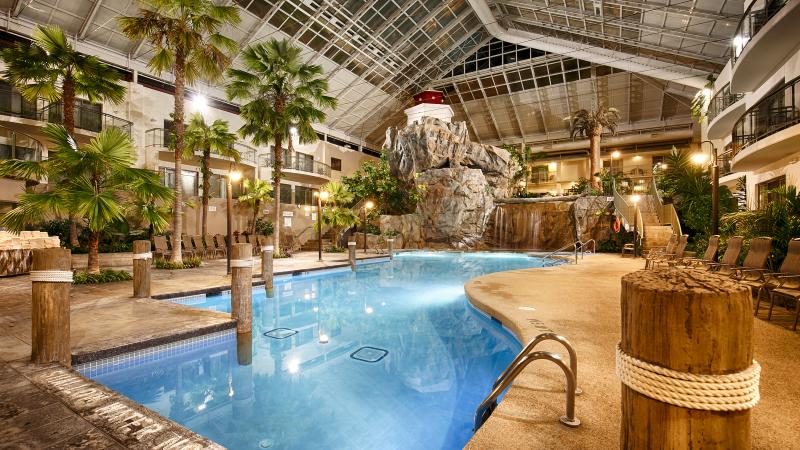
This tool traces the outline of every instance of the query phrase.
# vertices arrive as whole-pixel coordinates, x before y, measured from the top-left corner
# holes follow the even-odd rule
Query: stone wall
[[[381,233],[385,234],[390,231],[395,231],[399,233],[395,238],[395,248],[400,249],[404,248],[409,249],[419,249],[424,247],[424,242],[421,233],[421,216],[417,214],[408,214],[404,215],[384,215],[380,217],[379,222]]]
[[[583,242],[593,239],[598,243],[610,239],[611,235],[611,224],[610,220],[614,211],[613,201],[608,201],[607,197],[601,196],[594,196],[590,197],[580,197],[576,199],[573,208],[575,220],[577,239]]]
[[[23,231],[18,234],[0,231],[0,276],[15,275],[30,272],[31,256],[32,249],[43,248],[54,248],[60,246],[60,242],[58,237],[51,237],[46,232],[34,231]]]

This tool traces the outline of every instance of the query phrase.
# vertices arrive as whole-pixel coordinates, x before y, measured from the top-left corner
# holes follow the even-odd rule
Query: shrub
[[[178,270],[182,269],[195,268],[200,266],[202,262],[200,258],[194,257],[185,259],[180,263],[169,261],[159,258],[155,259],[154,263],[156,268],[159,269]]]
[[[258,217],[255,222],[255,226],[254,226],[256,234],[261,234],[265,236],[271,236],[274,232],[274,226],[273,222],[266,218]]]
[[[331,246],[325,247],[323,250],[324,253],[344,253],[347,249],[333,245]]]
[[[382,234],[388,238],[394,238],[400,235],[400,233],[396,230],[392,229],[390,229],[385,232],[385,233]]]
[[[90,273],[83,271],[76,271],[73,276],[73,284],[97,284],[121,281],[128,281],[133,279],[132,275],[128,272],[124,270],[103,269],[98,273]]]

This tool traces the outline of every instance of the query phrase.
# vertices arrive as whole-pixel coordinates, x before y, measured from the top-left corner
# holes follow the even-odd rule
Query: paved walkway
[[[179,449],[212,449],[221,447],[95,383],[70,370],[55,365],[35,366],[29,363],[31,331],[30,281],[28,276],[0,278],[0,449],[88,448]],[[73,286],[71,294],[71,342],[74,361],[104,356],[105,351],[119,352],[136,343],[148,342],[148,346],[235,326],[229,314],[191,308],[163,301],[132,298],[132,282]],[[200,268],[175,271],[152,269],[152,295],[228,287],[231,279],[226,275],[225,260],[208,261]],[[347,256],[342,254],[325,254],[323,263],[318,262],[316,253],[304,252],[287,259],[275,260],[275,273],[347,264]],[[371,253],[358,258],[377,256]]]
[[[614,348],[620,337],[620,276],[642,268],[643,260],[600,254],[587,257],[578,264],[550,268],[519,270],[492,274],[471,280],[465,287],[468,296],[475,305],[499,319],[525,343],[542,332],[553,331],[566,336],[574,345],[578,355],[579,367],[578,384],[585,392],[576,398],[576,415],[583,422],[578,429],[570,429],[559,424],[558,419],[565,411],[564,376],[556,366],[546,362],[537,362],[528,367],[518,378],[492,416],[469,443],[468,449],[550,449],[555,448],[606,449],[619,448],[620,420],[620,384],[614,373]],[[782,314],[767,323],[762,316],[754,324],[755,357],[762,366],[761,401],[752,412],[753,449],[779,449],[798,448],[800,429],[800,379],[797,375],[797,363],[800,359],[800,334],[790,331],[792,317],[781,308]],[[543,343],[541,349],[564,353],[556,343]]]

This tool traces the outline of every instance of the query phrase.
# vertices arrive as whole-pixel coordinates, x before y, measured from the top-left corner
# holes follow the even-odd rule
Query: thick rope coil
[[[153,256],[151,251],[146,253],[139,253],[133,254],[133,260],[141,260],[152,259]]]
[[[53,270],[30,271],[30,280],[33,282],[56,282],[73,283],[73,271]]]
[[[697,375],[673,370],[642,361],[623,352],[619,344],[616,348],[616,372],[622,383],[643,395],[670,404],[691,409],[717,411],[739,411],[753,408],[760,399],[759,388],[760,366],[755,360],[749,368],[737,373],[720,375]]]
[[[230,262],[230,267],[233,268],[252,268],[253,266],[253,262],[252,258],[248,258],[246,259],[232,259]]]

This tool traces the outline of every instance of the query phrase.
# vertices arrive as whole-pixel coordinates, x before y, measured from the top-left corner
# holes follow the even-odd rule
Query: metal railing
[[[36,139],[29,135],[19,132],[5,126],[0,125],[0,160],[11,160],[34,161],[38,162],[42,160],[44,146]]]
[[[170,150],[170,134],[163,128],[153,128],[145,131],[145,148],[153,147],[165,150]],[[240,153],[240,162],[247,163],[253,165],[257,165],[258,157],[258,151],[254,148],[244,143],[237,141],[231,146]],[[215,158],[229,160],[233,159],[219,154],[219,153],[212,150],[211,155]],[[197,151],[194,155],[201,156],[202,152]]]
[[[649,186],[648,197],[654,200],[652,204],[658,217],[660,224],[668,224],[672,226],[673,232],[679,235],[682,235],[680,221],[676,210],[673,204],[664,202],[657,187],[655,179],[654,177]]]
[[[723,153],[719,155],[718,160],[718,164],[720,176],[725,176],[734,173],[731,166],[733,155],[732,149],[728,148]]]
[[[543,333],[531,340],[494,382],[491,392],[476,409],[474,420],[474,431],[476,431],[485,423],[497,406],[497,399],[527,365],[536,360],[545,359],[553,362],[559,366],[565,374],[566,384],[566,414],[560,417],[560,423],[573,428],[580,425],[580,420],[575,417],[575,396],[582,392],[577,385],[577,355],[569,341],[562,336],[552,333]],[[569,368],[564,362],[560,355],[553,352],[533,351],[537,345],[547,340],[551,340],[561,343],[566,349],[570,357]]]
[[[129,135],[132,133],[132,122],[110,114],[104,113],[98,108],[76,104],[74,110],[74,119],[75,127],[81,129],[93,132],[99,132],[104,129],[113,128],[117,128]],[[63,104],[60,102],[55,102],[47,105],[39,110],[38,115],[38,120],[52,123],[63,124]]]
[[[580,241],[575,241],[549,253],[542,257],[543,262],[548,259],[551,258],[557,254],[565,251],[571,248],[573,249],[574,257],[576,265],[578,262],[578,249],[580,245]]]
[[[34,120],[38,120],[39,102],[33,102],[29,101],[22,96],[18,90],[4,82],[0,84],[0,114],[30,119]]]
[[[331,177],[331,166],[312,159],[297,156],[295,153],[294,155],[284,155],[282,162],[282,170],[292,170],[320,175],[326,177]],[[274,164],[274,153],[268,153],[262,156],[263,165],[267,167],[272,167]]]
[[[723,111],[735,103],[744,98],[744,94],[740,93],[731,93],[730,89],[730,85],[729,83],[719,90],[711,100],[707,112],[707,117],[710,122]]]
[[[732,132],[732,146],[733,156],[750,145],[764,138],[794,125],[800,123],[800,76],[787,83],[781,88],[770,94],[748,109],[736,123]]]
[[[732,61],[735,63],[752,38],[788,3],[788,0],[765,0],[761,1],[753,1],[744,13],[736,29],[732,42]]]

